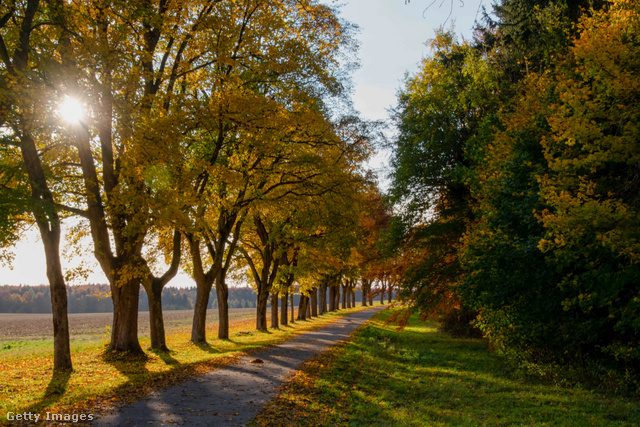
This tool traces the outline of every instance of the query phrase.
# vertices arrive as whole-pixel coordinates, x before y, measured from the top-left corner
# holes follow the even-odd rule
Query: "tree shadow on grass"
[[[191,344],[196,347],[200,350],[212,354],[223,354],[232,352],[237,351],[237,348],[230,348],[227,346],[221,345],[220,347],[216,347],[206,341],[202,342],[196,342],[190,341]],[[239,342],[232,340],[234,339],[227,338],[223,339],[217,338],[213,341],[231,344],[238,346]]]
[[[102,358],[105,362],[113,367],[126,377],[132,382],[139,382],[140,378],[148,377],[150,373],[146,366],[150,358],[145,354],[115,353],[103,353]]]
[[[196,343],[192,344],[197,347],[201,350],[208,353],[213,354],[222,353],[220,350],[214,347],[210,344],[207,342],[200,342]]]
[[[172,365],[178,366],[182,364],[170,354],[172,354],[172,350],[164,350],[150,349],[149,352],[156,355],[157,356],[162,360],[163,360],[166,365]]]
[[[41,399],[23,412],[29,412],[36,413],[47,407],[48,407],[60,400],[64,395],[66,391],[68,382],[72,374],[73,370],[69,370],[65,371],[54,371],[51,379]]]

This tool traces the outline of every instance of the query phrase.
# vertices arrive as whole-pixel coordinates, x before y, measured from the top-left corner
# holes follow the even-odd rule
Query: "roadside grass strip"
[[[640,426],[640,402],[631,398],[607,396],[578,387],[564,388],[522,378],[499,356],[486,351],[486,341],[478,339],[457,339],[438,332],[434,323],[421,323],[415,315],[406,329],[400,332],[386,322],[392,312],[388,310],[380,313],[354,333],[351,340],[307,362],[282,389],[280,395],[252,422],[252,426],[476,426],[480,425],[495,426],[519,425],[527,426]]]
[[[147,350],[146,357],[130,358],[105,353],[108,339],[89,341],[72,341],[73,372],[52,374],[53,360],[52,345],[45,341],[39,343],[19,341],[3,342],[0,351],[0,424],[7,423],[7,413],[64,413],[69,414],[92,413],[94,417],[105,414],[115,405],[133,401],[156,389],[169,386],[193,375],[201,374],[238,359],[241,354],[281,342],[296,335],[325,326],[346,315],[364,309],[358,307],[330,313],[304,321],[299,321],[264,333],[255,331],[255,318],[230,320],[230,340],[213,339],[217,334],[217,324],[210,324],[207,333],[210,338],[207,345],[197,345],[189,341],[191,329],[175,330],[166,337],[170,352],[155,352]],[[141,338],[142,348],[147,348],[150,344],[149,338]]]

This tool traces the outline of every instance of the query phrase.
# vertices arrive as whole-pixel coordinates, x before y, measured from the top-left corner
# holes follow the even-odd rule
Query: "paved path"
[[[386,306],[380,306],[349,315],[324,328],[299,335],[295,338],[245,357],[235,364],[218,369],[162,391],[154,393],[130,406],[121,407],[114,413],[108,416],[94,421],[93,425],[140,426],[155,425],[224,426],[246,425],[275,397],[280,386],[289,374],[295,371],[302,362],[328,349],[337,343],[348,338],[355,329]],[[249,363],[256,358],[262,359],[265,363]]]

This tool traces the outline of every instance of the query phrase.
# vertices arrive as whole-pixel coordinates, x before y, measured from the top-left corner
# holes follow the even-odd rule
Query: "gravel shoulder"
[[[244,356],[236,363],[200,376],[159,392],[155,392],[131,405],[118,408],[111,414],[94,421],[93,425],[133,426],[162,425],[215,426],[221,425],[230,426],[246,425],[258,414],[267,403],[275,397],[280,386],[297,368],[303,362],[330,348],[340,342],[349,338],[353,331],[386,306],[378,306],[343,317],[327,327],[303,334],[281,344],[264,349],[249,356]],[[262,363],[253,363],[258,359]]]

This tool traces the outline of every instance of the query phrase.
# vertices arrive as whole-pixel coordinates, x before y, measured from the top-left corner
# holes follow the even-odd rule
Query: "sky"
[[[358,55],[360,67],[353,75],[353,104],[365,120],[388,120],[389,109],[395,106],[397,94],[407,73],[415,75],[422,59],[429,56],[429,49],[424,43],[434,36],[435,30],[443,25],[448,29],[454,22],[456,32],[467,39],[471,37],[473,25],[477,15],[481,0],[413,0],[407,5],[404,0],[344,0],[326,3],[340,4],[341,17],[360,27],[356,37],[359,43]],[[12,269],[0,263],[0,284],[17,285],[33,285],[48,284],[46,277],[44,251],[35,225],[27,234],[25,239],[17,244]],[[63,260],[65,272],[79,266],[94,272],[85,280],[70,280],[68,284],[108,283],[92,255],[69,260]],[[388,153],[381,152],[371,161],[371,165],[384,180],[384,170],[388,161]],[[182,272],[170,282],[168,286],[194,286],[193,280]],[[81,252],[91,253],[91,246],[87,243]]]

